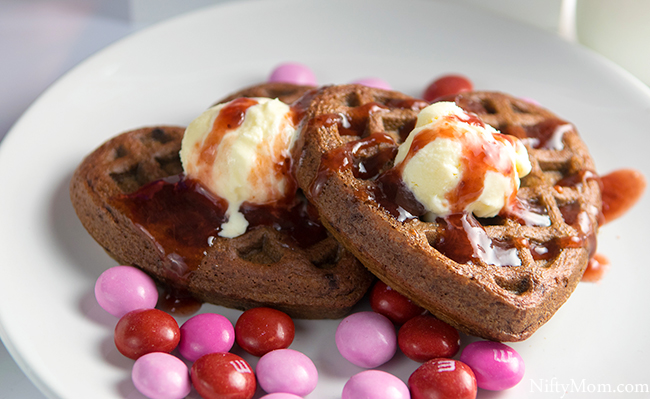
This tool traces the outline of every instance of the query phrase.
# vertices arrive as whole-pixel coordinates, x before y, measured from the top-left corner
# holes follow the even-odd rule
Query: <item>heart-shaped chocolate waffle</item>
[[[202,301],[239,309],[261,306],[275,307],[297,318],[335,318],[343,316],[366,292],[372,281],[372,275],[322,227],[316,212],[305,200],[299,190],[283,207],[261,207],[245,211],[250,223],[247,232],[235,238],[220,237],[217,233],[224,216],[219,204],[197,183],[183,178],[179,152],[185,128],[158,126],[129,131],[110,140],[88,155],[75,172],[70,187],[72,202],[82,224],[107,253],[120,263],[139,267],[167,286],[184,291]],[[283,84],[264,84],[236,93],[236,97],[265,96],[292,102],[306,91],[308,87]]]
[[[419,216],[418,202],[390,176],[398,146],[413,128],[420,110],[429,105],[400,93],[353,85],[322,87],[313,97],[302,131],[302,152],[297,171],[298,184],[318,210],[324,225],[343,245],[357,256],[373,274],[438,317],[469,334],[500,341],[517,341],[527,338],[553,315],[574,290],[595,250],[595,240],[601,204],[600,189],[590,154],[573,126],[539,106],[501,93],[487,92],[464,93],[448,99],[504,133],[518,137],[526,146],[532,169],[522,180],[517,195],[517,211],[486,219],[467,214],[425,219]]]

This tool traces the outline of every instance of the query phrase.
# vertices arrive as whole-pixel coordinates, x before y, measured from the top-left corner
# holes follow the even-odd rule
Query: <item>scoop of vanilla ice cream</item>
[[[480,217],[494,217],[505,207],[518,190],[521,178],[530,172],[531,166],[526,148],[517,138],[500,134],[497,130],[469,114],[452,102],[439,102],[426,107],[419,113],[415,127],[404,143],[400,145],[395,161],[395,167],[401,169],[402,180],[418,201],[434,216],[443,216],[459,212],[471,212]],[[481,180],[477,188],[476,179]]]
[[[263,204],[274,202],[288,195],[293,186],[289,172],[292,147],[298,133],[293,123],[290,106],[276,99],[260,98],[249,99],[243,98],[212,107],[190,123],[184,134],[180,155],[184,171],[187,177],[200,181],[210,192],[227,201],[228,205],[226,213],[227,221],[221,225],[220,236],[232,238],[243,234],[248,226],[248,222],[239,210],[242,203]]]

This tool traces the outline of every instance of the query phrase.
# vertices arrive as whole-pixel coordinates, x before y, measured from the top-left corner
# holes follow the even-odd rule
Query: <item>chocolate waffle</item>
[[[503,132],[520,137],[527,147],[533,171],[520,182],[516,212],[478,220],[472,215],[457,215],[425,222],[421,207],[390,173],[397,147],[412,129],[418,112],[428,104],[398,93],[352,85],[321,88],[313,98],[303,130],[303,153],[297,169],[297,182],[318,210],[327,229],[384,282],[448,323],[469,334],[500,341],[519,341],[527,338],[553,315],[574,290],[595,250],[595,238],[601,206],[600,189],[592,159],[573,126],[537,105],[501,93],[487,92],[464,93],[450,99]],[[478,234],[491,258],[478,256],[469,230]]]
[[[184,128],[168,126],[141,128],[124,133],[106,142],[87,157],[74,173],[70,187],[72,203],[82,224],[107,253],[121,264],[134,265],[146,271],[161,283],[175,290],[189,293],[198,300],[239,309],[261,306],[275,307],[296,318],[335,318],[343,316],[366,292],[372,281],[373,276],[320,225],[317,214],[300,193],[280,206],[247,209],[247,215],[252,218],[248,231],[237,238],[221,238],[215,230],[222,223],[223,209],[219,209],[219,203],[194,182],[183,179],[179,154]],[[256,87],[237,95],[258,94],[269,87]],[[266,95],[272,95],[277,92],[267,90]]]

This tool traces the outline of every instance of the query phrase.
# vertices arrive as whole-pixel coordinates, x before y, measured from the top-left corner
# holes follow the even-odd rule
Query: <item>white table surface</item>
[[[202,6],[233,0],[0,0],[0,53],[2,57],[0,64],[0,141],[4,137],[18,118],[46,88],[71,68],[92,54],[119,39],[162,19]],[[561,0],[498,0],[488,4],[492,10],[530,23],[540,28],[553,31],[558,29]],[[45,398],[15,363],[4,344],[0,344],[0,399],[41,399]],[[470,3],[479,4],[478,0],[463,0]]]

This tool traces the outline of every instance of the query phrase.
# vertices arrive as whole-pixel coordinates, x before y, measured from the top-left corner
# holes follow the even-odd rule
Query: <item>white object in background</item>
[[[568,41],[573,43],[577,42],[576,21],[576,5],[577,0],[562,0],[559,17],[558,34],[559,36]]]
[[[643,81],[646,85],[650,85],[650,0],[581,0],[577,2],[576,15],[577,36],[580,43],[600,53],[621,66]]]

